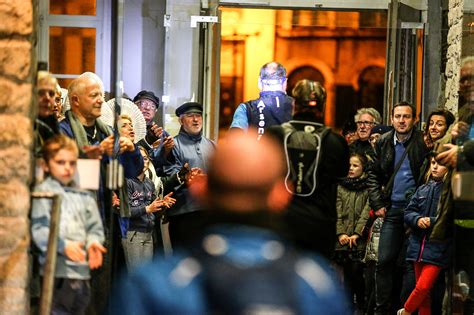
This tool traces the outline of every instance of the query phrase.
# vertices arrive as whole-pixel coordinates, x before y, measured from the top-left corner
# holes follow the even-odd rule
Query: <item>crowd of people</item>
[[[437,223],[449,186],[460,148],[473,151],[470,139],[462,147],[453,140],[472,134],[472,104],[465,123],[455,121],[454,115],[447,110],[437,109],[429,113],[425,130],[418,129],[416,108],[405,101],[392,107],[390,126],[383,125],[380,113],[375,108],[359,108],[348,126],[354,126],[339,134],[323,125],[327,90],[318,82],[304,79],[298,82],[288,96],[286,69],[278,62],[269,62],[260,69],[258,85],[261,91],[258,99],[239,104],[225,142],[219,145],[203,135],[203,105],[196,102],[185,102],[174,111],[181,127],[174,138],[155,122],[161,100],[151,91],[140,91],[112,122],[101,118],[106,103],[103,83],[97,75],[88,71],[72,81],[67,90],[67,101],[55,78],[47,72],[39,71],[37,85],[39,111],[35,126],[36,139],[35,154],[46,176],[37,179],[35,190],[54,192],[62,197],[52,314],[98,314],[103,312],[141,314],[271,313],[298,314],[412,314],[441,314],[446,286],[444,272],[452,263],[453,242],[447,226]],[[32,244],[39,265],[43,268],[48,245],[51,201],[34,198],[31,215]],[[99,185],[96,191],[82,190],[74,181],[78,158],[99,160]],[[437,225],[444,238],[432,240],[431,235]],[[117,185],[111,185],[111,178],[117,178]],[[114,107],[120,105],[120,100],[113,100]]]

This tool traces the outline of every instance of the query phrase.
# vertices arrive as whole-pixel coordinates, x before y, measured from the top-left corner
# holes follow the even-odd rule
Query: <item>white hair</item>
[[[364,114],[368,114],[372,116],[374,118],[374,122],[377,124],[380,124],[382,120],[381,117],[380,113],[374,108],[370,107],[372,108],[362,108],[358,110],[354,117],[354,118],[356,122],[359,121],[360,116]]]

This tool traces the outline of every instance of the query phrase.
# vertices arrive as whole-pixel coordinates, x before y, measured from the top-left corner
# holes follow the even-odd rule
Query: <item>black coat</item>
[[[395,130],[384,134],[377,140],[375,147],[375,160],[368,169],[368,179],[370,204],[372,209],[377,210],[383,207],[390,208],[391,191],[387,191],[386,193],[382,193],[382,187],[386,186],[394,171],[395,165],[395,155],[394,136]],[[412,135],[404,144],[406,148],[410,142],[415,141],[411,147],[407,155],[409,160],[412,173],[418,187],[420,183],[420,170],[423,164],[424,159],[429,151],[424,142],[422,133],[414,128]]]

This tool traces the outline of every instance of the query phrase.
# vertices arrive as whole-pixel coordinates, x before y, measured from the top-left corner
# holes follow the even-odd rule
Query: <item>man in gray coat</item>
[[[175,145],[168,159],[167,164],[164,169],[167,175],[177,174],[177,175],[182,184],[175,188],[174,196],[176,199],[176,204],[168,210],[170,238],[173,246],[179,245],[183,245],[198,232],[200,232],[202,227],[206,220],[205,214],[188,194],[188,182],[184,181],[183,166],[186,170],[185,164],[189,165],[191,175],[195,175],[207,172],[208,168],[207,162],[208,158],[215,148],[215,143],[202,135],[203,120],[202,116],[203,108],[201,104],[194,102],[187,102],[178,107],[175,112],[179,119],[181,127],[179,133],[174,138]]]

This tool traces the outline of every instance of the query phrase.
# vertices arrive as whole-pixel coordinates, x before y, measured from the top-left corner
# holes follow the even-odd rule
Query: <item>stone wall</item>
[[[32,110],[32,81],[33,73],[37,70],[33,66],[33,46],[32,42],[34,31],[32,0],[1,0],[0,5],[0,158],[0,314],[29,314],[28,275],[29,221],[28,214],[30,203],[30,197],[29,186],[31,174],[32,120],[33,115]]]
[[[449,28],[447,42],[448,46],[447,53],[446,76],[446,86],[445,95],[446,99],[445,108],[451,111],[457,116],[458,103],[459,81],[462,37],[462,26],[463,14],[464,0],[449,0],[448,24]]]

